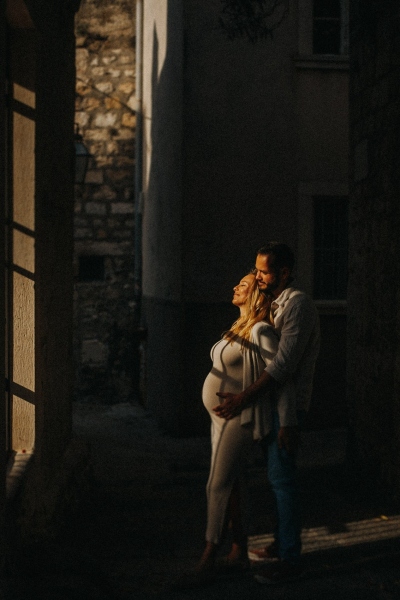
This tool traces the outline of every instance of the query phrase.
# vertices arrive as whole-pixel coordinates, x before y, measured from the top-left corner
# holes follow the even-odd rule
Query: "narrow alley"
[[[174,586],[180,574],[194,565],[202,549],[206,507],[204,490],[208,472],[209,438],[174,439],[161,434],[151,417],[139,405],[119,404],[112,406],[76,404],[74,422],[75,436],[90,443],[92,455],[92,477],[88,498],[67,521],[57,539],[50,541],[37,541],[16,550],[4,584],[2,600],[118,600],[227,598],[289,600],[336,600],[342,597],[352,600],[393,600],[400,597],[400,517],[384,498],[358,486],[357,481],[351,480],[344,464],[346,433],[341,429],[305,433],[299,459],[304,512],[304,557],[305,575],[300,581],[280,586],[262,586],[253,579],[252,574],[224,576],[206,587],[181,591]],[[260,457],[256,452],[248,474],[252,505],[252,546],[261,546],[267,542],[272,528],[272,501]]]

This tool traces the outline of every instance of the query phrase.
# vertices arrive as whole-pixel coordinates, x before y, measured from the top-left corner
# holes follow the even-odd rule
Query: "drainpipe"
[[[134,234],[135,238],[134,257],[134,296],[136,305],[137,323],[141,324],[142,268],[142,225],[143,203],[143,192],[142,188],[143,180],[143,126],[142,103],[143,87],[142,80],[143,58],[143,0],[136,0],[136,127],[135,150],[135,183],[134,188],[135,192],[135,223]]]
[[[145,341],[147,332],[142,323],[142,230],[143,208],[143,117],[142,108],[143,86],[143,0],[136,0],[136,126],[135,149],[135,171],[134,192],[135,196],[134,215],[135,220],[134,231],[134,292],[136,323],[133,344],[134,349],[133,364],[133,374],[134,389],[136,384],[135,394],[142,405],[146,405],[145,372]]]

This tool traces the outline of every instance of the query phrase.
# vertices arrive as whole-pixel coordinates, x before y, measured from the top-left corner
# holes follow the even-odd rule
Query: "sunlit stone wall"
[[[76,393],[78,398],[88,401],[113,402],[130,400],[133,395],[133,328],[135,305],[133,300],[134,160],[135,126],[135,34],[134,1],[118,0],[112,3],[98,0],[83,0],[76,18],[76,64],[77,68],[75,121],[92,156],[84,185],[76,186],[75,222],[75,335]]]

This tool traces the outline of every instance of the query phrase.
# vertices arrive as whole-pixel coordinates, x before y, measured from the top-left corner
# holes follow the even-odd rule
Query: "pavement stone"
[[[69,519],[56,539],[37,541],[18,549],[19,553],[0,590],[0,600],[195,600],[205,598],[209,600],[255,600],[268,598],[272,600],[389,600],[400,599],[400,512],[393,501],[360,483],[353,473],[349,474],[345,461],[346,429],[304,432],[299,461],[303,508],[304,575],[300,581],[270,587],[258,584],[253,577],[257,563],[249,573],[221,577],[204,587],[180,591],[174,586],[179,576],[195,564],[203,548],[206,509],[205,486],[208,474],[210,446],[209,437],[173,438],[160,432],[151,416],[140,405],[118,404],[113,406],[76,404],[74,408],[74,436],[90,443],[92,451],[92,477],[90,496]],[[267,482],[260,454],[256,448],[249,466],[248,484],[252,503],[251,545],[261,546],[270,539],[273,523],[273,500]]]

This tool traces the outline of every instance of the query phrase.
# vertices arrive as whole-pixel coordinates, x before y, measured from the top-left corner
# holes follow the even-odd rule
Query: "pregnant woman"
[[[201,558],[192,576],[198,583],[209,580],[214,574],[217,553],[229,523],[232,534],[232,550],[223,561],[226,566],[240,569],[248,567],[247,544],[247,534],[243,523],[240,497],[244,492],[239,483],[245,467],[246,457],[254,441],[262,439],[271,430],[272,408],[286,410],[288,395],[292,393],[290,384],[260,396],[234,418],[226,420],[218,416],[213,410],[219,401],[217,394],[221,392],[239,393],[257,379],[276,353],[278,346],[277,334],[269,322],[270,300],[260,293],[254,275],[248,273],[234,289],[233,304],[240,308],[240,316],[211,350],[212,368],[204,382],[203,391],[203,402],[211,418],[211,436],[212,452],[210,472],[207,487],[207,514],[206,545]]]

